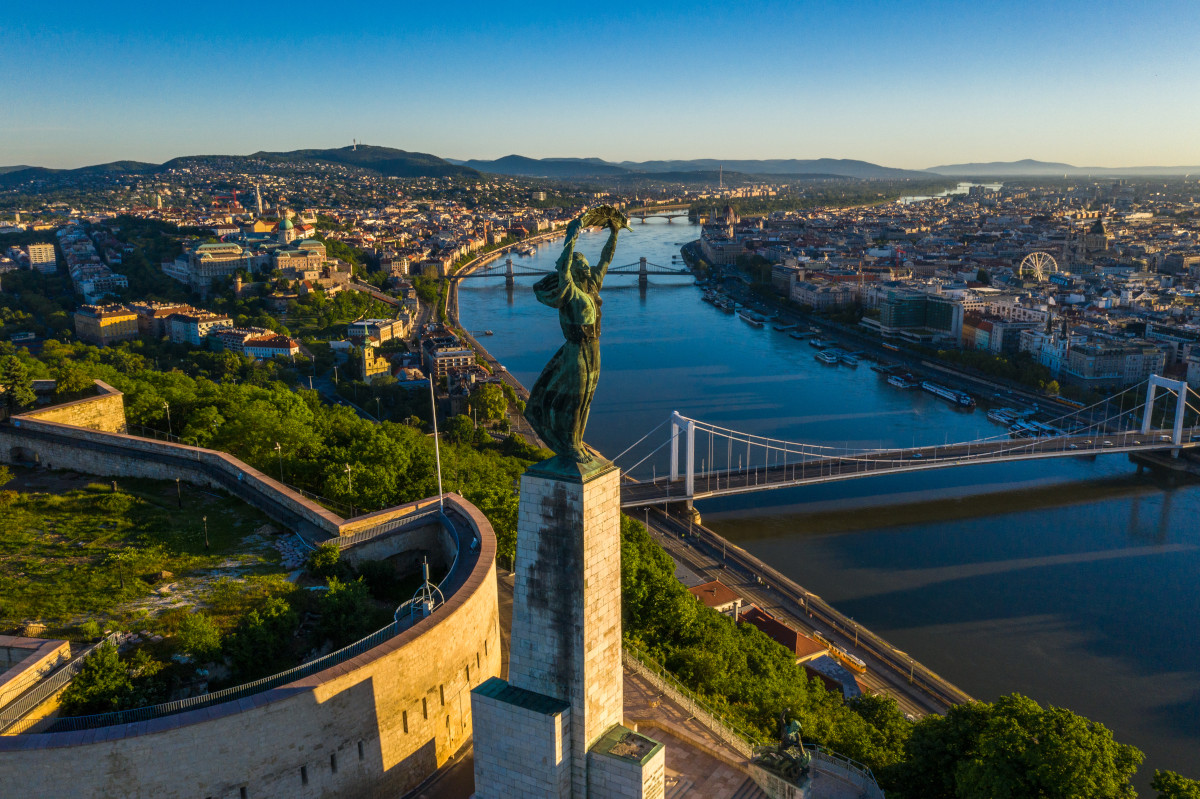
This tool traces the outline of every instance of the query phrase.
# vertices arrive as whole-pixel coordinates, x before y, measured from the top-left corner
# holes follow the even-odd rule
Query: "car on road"
[[[921,453],[917,452],[910,456],[914,459],[921,459],[925,456]]]
[[[1104,448],[1105,447],[1113,447],[1115,446],[1113,442],[1106,439],[1103,443]]]
[[[1079,449],[1079,448],[1078,444],[1072,443],[1067,446],[1068,451],[1069,450],[1075,450]]]

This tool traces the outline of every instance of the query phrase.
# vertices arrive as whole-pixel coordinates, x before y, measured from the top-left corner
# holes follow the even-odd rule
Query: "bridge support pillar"
[[[1156,396],[1157,388],[1162,387],[1175,393],[1176,399],[1175,415],[1172,433],[1172,442],[1177,445],[1182,444],[1182,436],[1186,405],[1188,386],[1186,382],[1167,379],[1157,375],[1151,375],[1148,381],[1148,387],[1141,429],[1143,435],[1149,434],[1152,426],[1153,409]]]
[[[679,438],[681,425],[686,422],[676,411],[672,413],[670,431],[670,463],[669,480],[674,481],[679,478]]]
[[[506,273],[505,284],[507,289],[513,289],[515,285],[515,277],[511,257],[506,260]]]
[[[648,276],[647,261],[646,257],[639,258],[638,287],[644,289],[648,287]]]

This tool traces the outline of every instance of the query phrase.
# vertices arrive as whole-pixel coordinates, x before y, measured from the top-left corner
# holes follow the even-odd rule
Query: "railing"
[[[724,719],[722,714],[685,686],[664,667],[628,642],[623,649],[623,664],[682,707],[721,741],[748,760],[753,756],[753,733],[739,729],[737,725]]]
[[[420,619],[402,618],[356,642],[322,657],[280,673],[252,682],[215,692],[145,707],[88,716],[61,717],[50,727],[49,732],[70,732],[144,721],[233,701],[294,682],[351,659],[387,641],[408,629]],[[449,594],[456,590],[460,581],[455,573],[461,555],[463,544],[458,529],[450,519],[443,515],[443,521],[447,530],[454,539],[457,549],[454,560],[438,588]],[[439,510],[432,513],[442,515]]]
[[[215,692],[145,707],[94,715],[60,718],[50,727],[50,732],[77,731],[150,720],[164,716],[232,701],[299,680],[350,659],[396,636],[409,626],[394,622],[382,629],[342,649],[291,669],[253,682]]]
[[[324,543],[334,543],[340,551],[384,535],[422,520],[428,521],[440,516],[444,524],[450,524],[444,516],[440,508],[434,507],[433,509],[397,517],[381,523],[367,530],[348,536],[342,536]]]
[[[99,642],[89,647],[5,708],[0,715],[0,734],[11,727],[66,685],[78,674],[82,667],[84,659],[100,646],[116,639],[117,634],[112,634]]]
[[[751,742],[758,736],[741,729],[685,686],[666,669],[632,644],[626,644],[623,650],[623,664],[688,712],[721,741],[748,760],[753,758],[757,746]],[[837,754],[816,744],[805,744],[804,749],[810,753],[814,762],[821,763],[821,771],[860,789],[865,799],[885,799],[885,794],[878,786],[871,769],[866,765]]]
[[[864,799],[885,799],[885,793],[878,785],[871,769],[863,764],[830,751],[818,745],[805,744],[803,748],[811,754],[812,761],[821,764],[821,771],[844,781],[860,789]]]

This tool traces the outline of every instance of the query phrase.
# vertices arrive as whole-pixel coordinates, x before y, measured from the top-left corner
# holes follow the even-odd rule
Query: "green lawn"
[[[33,620],[47,625],[47,635],[71,635],[80,624],[92,620],[104,627],[138,624],[157,628],[160,617],[173,617],[168,624],[196,604],[208,605],[216,599],[215,614],[238,614],[245,600],[286,590],[272,536],[254,534],[270,521],[261,513],[239,501],[184,484],[182,488],[183,508],[177,507],[176,482],[120,479],[115,493],[109,483],[93,483],[24,472],[12,485],[25,485],[25,489],[0,494],[0,631],[9,631]],[[148,579],[164,571],[173,573],[167,580]],[[207,520],[209,548],[205,547],[204,516]],[[164,585],[172,586],[169,591],[155,592]]]

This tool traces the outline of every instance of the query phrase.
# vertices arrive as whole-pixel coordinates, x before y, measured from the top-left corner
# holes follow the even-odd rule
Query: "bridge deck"
[[[1185,431],[1182,446],[1172,443],[1169,429],[1146,433],[1130,432],[1096,436],[1067,436],[1039,439],[1022,439],[909,449],[883,450],[842,457],[815,458],[756,468],[699,472],[694,475],[694,492],[689,498],[683,477],[673,480],[661,478],[654,482],[626,482],[622,488],[622,507],[627,508],[759,491],[880,475],[1011,461],[1119,453],[1166,451],[1199,447],[1200,434],[1194,429]]]

